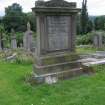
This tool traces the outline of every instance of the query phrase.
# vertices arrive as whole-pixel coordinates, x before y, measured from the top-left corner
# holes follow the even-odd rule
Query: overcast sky
[[[5,12],[5,7],[7,7],[13,3],[18,3],[23,7],[23,11],[26,12],[30,12],[32,7],[34,7],[35,3],[35,0],[0,0],[0,16],[3,16],[5,14],[4,10]],[[89,15],[105,15],[105,0],[88,0],[88,6],[87,4],[88,8]],[[82,2],[82,0],[66,0],[69,1],[77,2],[77,6],[80,8],[81,8]]]

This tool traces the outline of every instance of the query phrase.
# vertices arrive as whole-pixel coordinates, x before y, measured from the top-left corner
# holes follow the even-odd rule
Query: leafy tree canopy
[[[12,27],[16,32],[18,32],[16,31],[21,32],[26,30],[27,18],[26,13],[25,15],[22,11],[22,8],[19,4],[16,3],[12,4],[13,5],[7,7],[6,9],[5,7],[5,15],[3,19],[3,22],[7,31],[10,32],[11,30]]]

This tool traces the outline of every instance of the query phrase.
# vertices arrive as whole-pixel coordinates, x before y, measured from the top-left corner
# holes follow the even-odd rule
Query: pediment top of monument
[[[42,0],[38,0],[37,2],[36,0],[35,6],[38,7],[63,7],[76,8],[76,3],[74,2],[70,2],[63,0],[52,0],[46,1]]]

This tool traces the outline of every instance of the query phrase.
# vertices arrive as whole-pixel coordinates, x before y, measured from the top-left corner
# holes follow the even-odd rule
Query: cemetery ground
[[[88,76],[86,75],[78,77],[73,78],[69,80],[67,80],[61,81],[55,84],[50,85],[44,84],[39,85],[35,84],[31,86],[28,82],[25,81],[25,79],[27,76],[27,75],[31,74],[32,70],[32,65],[31,63],[27,64],[9,63],[11,62],[0,61],[0,105],[104,105],[105,103],[104,98],[105,100],[105,65],[95,66],[94,65],[94,69],[96,72],[95,74]],[[91,53],[96,51],[96,49],[88,48],[78,48],[77,52],[83,53],[83,52],[87,53],[87,52]]]

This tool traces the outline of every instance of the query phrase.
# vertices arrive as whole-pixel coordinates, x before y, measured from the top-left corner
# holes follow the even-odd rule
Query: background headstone
[[[16,35],[14,29],[11,29],[11,47],[12,49],[16,49],[17,47]]]
[[[0,41],[0,52],[2,49],[1,42],[1,38]]]
[[[101,32],[96,32],[95,34],[94,32],[93,43],[94,47],[97,48],[102,48],[103,46],[103,37]]]
[[[23,48],[23,44],[21,42],[20,44],[20,48]]]
[[[27,30],[24,35],[23,40],[23,45],[25,50],[31,51],[33,47],[33,32],[31,31],[31,27],[29,21],[27,24]]]

